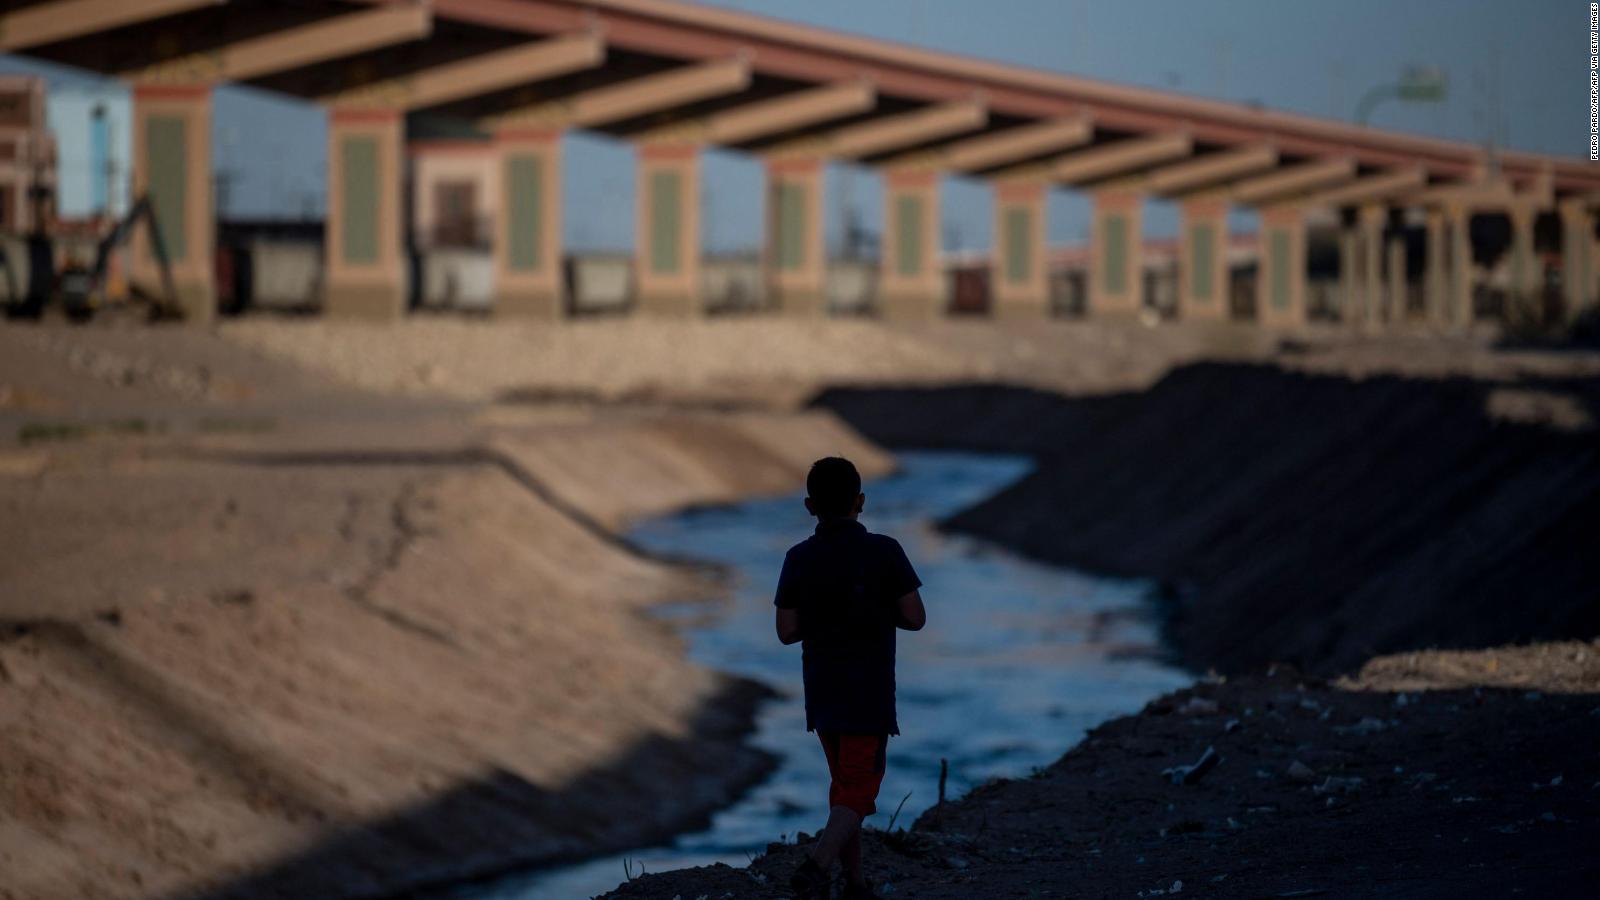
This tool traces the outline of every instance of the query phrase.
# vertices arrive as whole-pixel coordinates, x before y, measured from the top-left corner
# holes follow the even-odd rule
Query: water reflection
[[[901,454],[901,473],[868,485],[864,524],[899,538],[922,577],[930,624],[924,632],[900,635],[897,678],[901,736],[889,742],[889,769],[871,825],[886,827],[891,812],[904,800],[896,825],[907,825],[935,801],[941,757],[950,761],[949,793],[953,797],[990,778],[1020,776],[1052,762],[1099,722],[1138,709],[1146,700],[1187,683],[1188,676],[1154,659],[1155,629],[1146,603],[1147,583],[1095,577],[1027,561],[981,541],[937,533],[932,522],[983,499],[1025,475],[1031,464],[1025,458],[918,452]],[[783,759],[774,776],[713,818],[711,827],[656,847],[505,882],[471,895],[486,900],[587,897],[608,890],[622,879],[624,856],[654,871],[718,862],[741,865],[779,836],[818,829],[826,817],[826,766],[814,737],[805,732],[798,646],[782,647],[774,637],[771,594],[785,550],[812,530],[813,523],[796,496],[688,512],[643,523],[630,537],[649,549],[725,563],[734,574],[731,602],[670,604],[657,612],[683,627],[693,659],[705,665],[755,678],[778,688],[786,695],[765,708],[752,741]]]

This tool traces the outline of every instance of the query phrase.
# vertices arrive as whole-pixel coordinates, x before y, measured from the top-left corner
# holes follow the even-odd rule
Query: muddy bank
[[[765,688],[691,666],[675,633],[639,614],[652,602],[719,592],[706,574],[634,553],[609,530],[632,518],[683,505],[795,489],[819,452],[847,452],[878,473],[889,460],[826,415],[659,415],[576,410],[559,416],[490,416],[460,434],[376,443],[371,432],[280,429],[271,434],[90,440],[29,450],[40,464],[0,476],[0,724],[0,898],[366,896],[648,843],[700,822],[768,769],[770,759],[742,742]]]
[[[1037,473],[946,523],[1043,559],[1100,571],[1160,578],[1174,595],[1169,633],[1182,661],[1201,671],[1250,672],[1283,660],[1322,674],[1351,671],[1373,655],[1429,647],[1486,647],[1511,642],[1591,637],[1600,632],[1600,554],[1594,553],[1593,522],[1600,521],[1600,376],[1496,372],[1496,377],[1372,375],[1361,380],[1256,365],[1196,364],[1175,370],[1146,392],[1088,397],[1000,386],[829,390],[815,400],[882,445],[1029,453],[1041,461]]]
[[[1412,654],[1383,660],[1356,679],[1332,685],[1280,667],[1274,673],[1199,685],[1153,702],[1140,714],[1106,723],[1055,764],[1029,778],[995,783],[923,814],[910,831],[867,833],[868,876],[884,896],[933,898],[1114,897],[1346,897],[1585,896],[1600,874],[1592,844],[1600,819],[1600,762],[1590,750],[1600,741],[1600,641],[1462,654]],[[747,869],[715,867],[652,875],[619,886],[610,898],[786,897],[786,879],[810,845],[804,836],[799,844],[774,844]],[[1175,784],[1161,773],[1196,761],[1210,748],[1221,762],[1192,784]],[[1498,681],[1499,687],[1462,687],[1463,675]],[[1537,684],[1565,685],[1562,694],[1534,689]]]

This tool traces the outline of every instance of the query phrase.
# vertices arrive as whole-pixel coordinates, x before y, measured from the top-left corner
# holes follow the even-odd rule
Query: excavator
[[[92,267],[71,259],[57,272],[54,268],[54,254],[51,239],[41,228],[28,236],[27,245],[29,279],[25,290],[19,285],[16,270],[0,244],[0,268],[11,296],[22,301],[12,305],[11,315],[37,319],[54,300],[69,319],[82,322],[111,307],[136,303],[147,304],[149,318],[172,318],[181,314],[169,259],[152,203],[147,195],[138,199],[131,208],[97,243]],[[146,226],[160,275],[160,295],[154,296],[139,290],[131,290],[124,296],[113,296],[107,283],[112,253],[127,244],[135,229],[141,223]]]

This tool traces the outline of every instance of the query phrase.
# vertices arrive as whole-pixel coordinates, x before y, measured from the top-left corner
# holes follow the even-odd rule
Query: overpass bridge
[[[669,0],[13,0],[0,15],[0,49],[113,75],[132,85],[134,191],[151,193],[189,319],[204,322],[214,316],[213,258],[216,229],[210,148],[212,87],[240,83],[320,103],[329,116],[324,308],[329,315],[390,319],[406,311],[406,124],[419,116],[452,123],[493,146],[497,216],[491,227],[498,315],[563,317],[561,135],[584,128],[626,139],[638,150],[634,298],[641,313],[683,316],[700,314],[700,155],[710,145],[755,154],[766,166],[762,276],[779,310],[804,316],[825,312],[822,169],[829,160],[853,160],[881,170],[885,191],[878,293],[884,317],[910,319],[940,316],[939,183],[950,174],[985,179],[994,192],[993,310],[999,317],[1047,316],[1046,195],[1070,187],[1093,196],[1087,307],[1091,316],[1129,315],[1140,309],[1141,206],[1149,196],[1174,200],[1181,207],[1179,311],[1184,318],[1227,316],[1227,212],[1241,206],[1261,213],[1257,316],[1264,325],[1295,326],[1306,317],[1306,217],[1322,209],[1339,211],[1341,315],[1352,322],[1377,323],[1402,317],[1408,280],[1420,277],[1431,322],[1465,327],[1474,317],[1473,218],[1503,215],[1509,223],[1512,289],[1531,295],[1543,287],[1536,235],[1556,235],[1565,308],[1570,315],[1597,300],[1596,209],[1600,204],[1600,165],[1509,151],[1492,158],[1474,146],[968,58]],[[1420,216],[1427,232],[1424,271],[1408,273],[1402,235],[1406,216]],[[134,246],[133,276],[151,277],[151,250]]]

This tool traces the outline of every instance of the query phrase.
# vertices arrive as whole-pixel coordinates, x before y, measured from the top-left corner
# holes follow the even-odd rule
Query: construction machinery
[[[71,259],[57,271],[54,266],[55,254],[51,238],[40,230],[27,237],[27,276],[25,289],[14,265],[0,245],[0,281],[6,284],[13,299],[12,314],[36,319],[54,300],[69,319],[83,321],[112,306],[146,305],[150,318],[167,318],[181,315],[170,262],[153,206],[145,195],[97,241],[92,266]],[[127,244],[140,223],[147,227],[151,248],[159,269],[160,293],[153,296],[141,290],[111,291],[108,277],[113,253]]]

